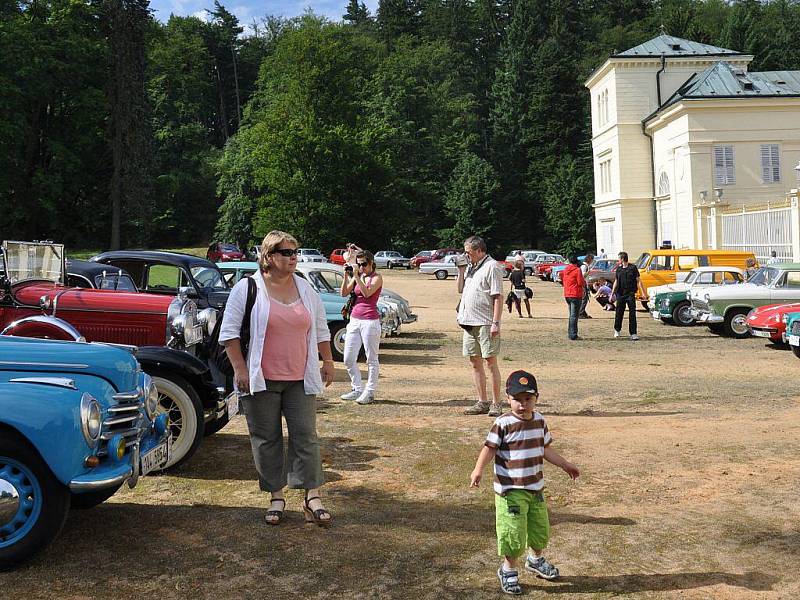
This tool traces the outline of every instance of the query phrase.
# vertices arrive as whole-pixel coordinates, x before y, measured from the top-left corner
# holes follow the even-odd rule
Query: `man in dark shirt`
[[[639,272],[636,266],[628,262],[628,254],[620,251],[619,256],[620,263],[615,269],[616,277],[612,289],[612,298],[616,292],[617,299],[614,326],[614,337],[619,338],[626,306],[629,312],[629,327],[630,339],[634,341],[638,340],[636,316],[636,294],[638,289],[644,297],[644,292],[641,282]]]

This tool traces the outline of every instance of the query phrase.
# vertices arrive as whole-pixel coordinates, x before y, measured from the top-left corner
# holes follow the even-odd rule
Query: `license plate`
[[[789,335],[788,338],[788,343],[793,346],[800,346],[800,335]]]
[[[704,313],[699,316],[699,321],[703,322],[708,321],[710,315],[708,313]]]
[[[202,329],[199,325],[186,329],[184,334],[185,338],[185,343],[187,347],[199,343],[203,337]]]
[[[233,393],[229,396],[226,401],[227,407],[227,412],[229,420],[239,413],[239,399],[238,394]]]
[[[771,335],[771,333],[767,331],[757,330],[753,330],[752,333],[755,336],[760,337],[764,337],[769,338]]]
[[[653,319],[658,321],[661,320],[660,313],[657,311],[652,311],[652,317]]]
[[[171,448],[171,436],[169,436],[165,442],[147,452],[147,453],[140,458],[141,471],[141,475],[145,475],[152,471],[152,470],[165,464],[169,459]]]

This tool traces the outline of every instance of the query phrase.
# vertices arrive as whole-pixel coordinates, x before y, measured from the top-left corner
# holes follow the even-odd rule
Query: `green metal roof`
[[[700,43],[663,34],[623,52],[612,55],[612,58],[653,57],[670,57],[693,56],[732,56],[743,55],[742,52],[737,51]]]

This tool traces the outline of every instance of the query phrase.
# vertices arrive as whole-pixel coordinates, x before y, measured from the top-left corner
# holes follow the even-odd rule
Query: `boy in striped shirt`
[[[521,593],[516,562],[528,547],[529,551],[524,568],[543,578],[551,580],[558,578],[559,572],[543,555],[549,536],[549,517],[542,491],[544,486],[542,466],[544,460],[561,468],[574,480],[580,475],[579,469],[550,448],[551,436],[541,414],[534,410],[539,396],[535,376],[524,371],[515,371],[507,378],[506,389],[511,411],[497,418],[490,431],[471,476],[471,486],[477,487],[480,483],[483,471],[488,463],[494,459],[494,481],[498,553],[505,558],[497,573],[503,592],[516,595]]]

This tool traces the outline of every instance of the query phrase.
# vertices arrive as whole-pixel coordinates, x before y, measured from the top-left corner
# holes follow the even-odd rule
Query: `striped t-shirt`
[[[496,419],[485,441],[485,445],[496,450],[494,466],[494,491],[501,496],[512,489],[523,489],[540,492],[544,486],[542,465],[545,448],[550,445],[552,438],[542,415],[536,411],[530,420],[524,420],[511,413],[506,413]]]

